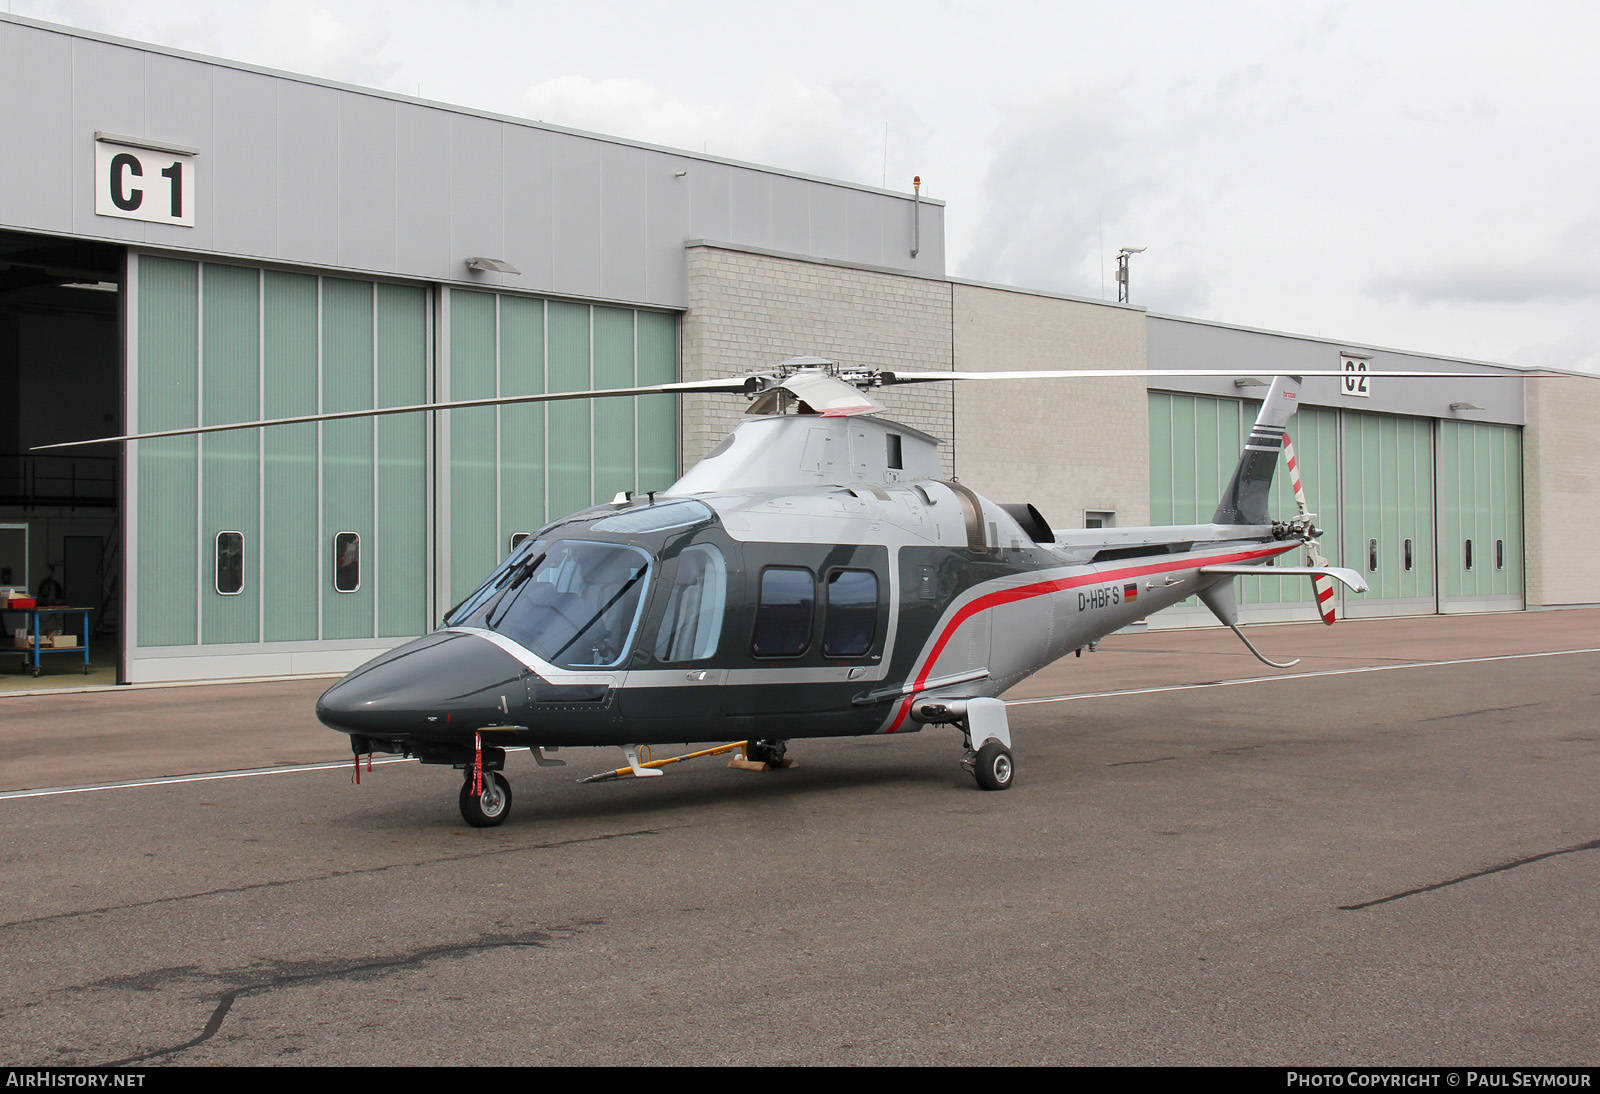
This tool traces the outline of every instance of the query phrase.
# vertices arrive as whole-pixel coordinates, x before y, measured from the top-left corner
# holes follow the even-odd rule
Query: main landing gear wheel
[[[461,791],[459,801],[461,814],[466,823],[473,827],[482,828],[499,826],[509,814],[512,802],[512,793],[508,782],[497,772],[487,771],[483,773],[482,791],[478,794],[472,792],[472,780],[470,769]]]
[[[1011,788],[1015,771],[1012,754],[1000,741],[991,739],[980,748],[973,763],[973,774],[981,789],[993,791],[1005,790]]]
[[[786,754],[787,740],[769,740],[750,741],[746,748],[746,759],[753,763],[764,763],[776,767],[782,764]]]

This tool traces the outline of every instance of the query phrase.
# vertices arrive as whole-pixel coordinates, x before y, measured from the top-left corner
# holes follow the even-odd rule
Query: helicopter
[[[508,748],[527,747],[540,767],[565,765],[554,753],[565,747],[618,746],[628,766],[595,777],[658,777],[673,760],[640,759],[653,746],[719,739],[737,742],[691,755],[741,750],[747,767],[784,766],[789,741],[841,736],[890,735],[947,725],[961,733],[962,765],[985,791],[1013,787],[1017,769],[1002,693],[1047,665],[1194,595],[1265,664],[1283,668],[1256,649],[1239,627],[1234,578],[1263,571],[1308,576],[1323,622],[1333,623],[1332,581],[1366,592],[1359,572],[1327,563],[1295,464],[1288,429],[1304,377],[1342,375],[1341,371],[1253,372],[1273,379],[1212,519],[1206,524],[1055,530],[1030,503],[997,504],[943,473],[935,437],[885,418],[872,390],[898,384],[1135,376],[1236,376],[1227,370],[894,371],[854,368],[824,358],[798,357],[742,377],[390,407],[153,432],[101,440],[129,441],[277,425],[533,402],[664,393],[719,392],[743,395],[751,404],[742,423],[666,490],[631,493],[552,521],[520,542],[479,588],[444,615],[441,626],[365,663],[328,689],[316,704],[317,718],[349,738],[355,758],[389,752],[461,770],[460,815],[471,827],[496,827],[511,815],[512,793],[504,772]],[[1296,516],[1276,521],[1268,512],[1269,487],[1284,455],[1294,479]],[[1395,371],[1397,377],[1459,378],[1463,373]],[[1299,548],[1304,566],[1278,561]]]
[[[1002,693],[1041,668],[1173,603],[1197,594],[1239,637],[1232,580],[1302,547],[1310,564],[1276,569],[1366,590],[1360,575],[1322,560],[1302,492],[1295,519],[1273,521],[1266,500],[1300,387],[1292,377],[1276,377],[1211,524],[1055,532],[1032,505],[991,502],[941,471],[935,437],[881,417],[871,387],[946,379],[952,374],[851,371],[823,358],[797,358],[736,384],[751,401],[750,413],[722,443],[666,490],[617,498],[550,523],[524,540],[478,589],[445,615],[440,629],[372,660],[327,690],[315,708],[321,722],[350,736],[356,756],[388,751],[463,770],[460,813],[475,828],[503,823],[513,797],[503,774],[508,746],[527,746],[541,767],[562,764],[551,753],[571,746],[618,745],[634,777],[660,776],[661,767],[639,759],[646,746],[738,737],[749,763],[779,765],[795,739],[913,732],[931,724],[960,730],[965,767],[985,791],[1011,788],[1016,768]]]

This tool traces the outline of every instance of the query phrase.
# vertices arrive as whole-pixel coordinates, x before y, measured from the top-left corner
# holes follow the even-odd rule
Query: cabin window
[[[709,544],[695,544],[679,553],[675,580],[667,595],[667,606],[656,638],[655,657],[661,662],[677,662],[703,659],[715,655],[722,627],[726,604],[726,568],[721,551]]]
[[[796,657],[809,648],[814,614],[815,589],[813,573],[808,569],[793,567],[770,567],[761,572],[760,595],[751,650],[758,657]]]
[[[215,540],[215,590],[222,595],[238,595],[243,591],[244,582],[243,533],[236,531],[224,531],[217,534]]]
[[[822,651],[826,657],[857,657],[869,653],[875,637],[878,609],[878,583],[876,575],[871,570],[834,570],[827,578],[827,594]]]
[[[335,535],[334,548],[334,586],[336,591],[342,593],[354,593],[360,589],[361,554],[360,535],[355,532],[340,532]]]

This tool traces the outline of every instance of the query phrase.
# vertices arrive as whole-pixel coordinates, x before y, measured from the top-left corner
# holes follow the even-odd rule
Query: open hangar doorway
[[[47,453],[29,451],[38,445],[123,432],[122,291],[124,248],[104,244],[0,230],[0,529],[0,586],[23,587],[51,602],[89,610],[87,633],[75,636],[89,645],[94,678],[121,680],[117,630],[121,621],[121,446],[105,445]],[[0,680],[10,679],[23,668],[26,656],[15,650],[14,633],[26,617],[9,613],[0,640]],[[81,657],[41,656],[41,682],[83,683]],[[84,628],[66,615],[41,625],[74,633]]]

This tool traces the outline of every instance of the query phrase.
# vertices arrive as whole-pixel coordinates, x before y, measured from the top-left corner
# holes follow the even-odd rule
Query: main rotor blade
[[[519,395],[316,414],[216,425],[183,428],[36,446],[29,451],[40,451],[97,444],[195,435],[274,426],[357,419],[402,414],[502,406],[565,400],[695,392],[722,392],[741,393],[746,390],[747,376],[732,378],[681,382],[637,387]]]
[[[1358,373],[1336,370],[1281,369],[1277,370],[1245,369],[1192,370],[1186,369],[1103,369],[1035,370],[982,372],[944,371],[907,371],[896,369],[880,373],[882,386],[906,383],[920,383],[955,380],[991,380],[1159,377],[1184,378],[1306,377],[1423,378],[1519,379],[1563,376],[1567,374],[1536,370],[1500,373],[1481,373],[1408,370],[1389,370]]]

